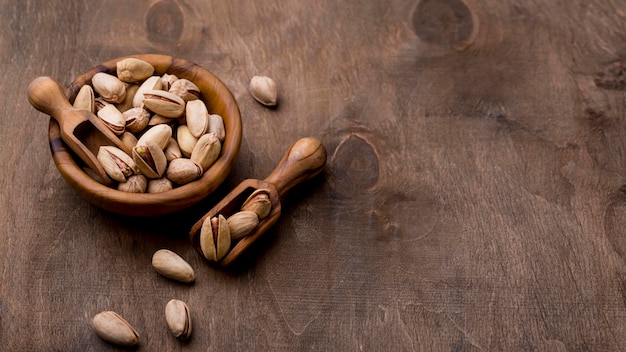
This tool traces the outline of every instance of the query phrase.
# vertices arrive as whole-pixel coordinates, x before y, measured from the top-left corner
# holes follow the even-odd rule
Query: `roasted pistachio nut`
[[[189,263],[186,261],[176,253],[167,249],[160,249],[153,254],[152,261],[152,265],[155,270],[156,271],[163,276],[173,280],[186,283],[192,283],[195,279],[195,272]]]
[[[135,147],[137,143],[137,139],[133,133],[126,131],[121,135],[120,140],[131,150]]]
[[[147,141],[142,145],[138,145],[134,147],[132,152],[134,161],[136,166],[142,174],[151,179],[161,178],[167,166],[167,160],[161,147],[152,141]]]
[[[84,110],[94,113],[95,111],[95,98],[93,88],[89,85],[85,83],[80,89],[73,103],[73,107],[77,109]]]
[[[252,211],[258,216],[259,220],[264,218],[270,213],[271,209],[271,201],[269,195],[270,191],[266,189],[257,189],[249,196],[243,204],[241,208],[242,211]]]
[[[166,172],[166,177],[173,182],[179,185],[183,185],[195,180],[201,176],[203,172],[202,168],[194,162],[189,159],[185,158],[178,158],[171,161],[168,166]]]
[[[144,92],[153,90],[157,90],[162,89],[162,84],[161,77],[157,76],[151,76],[142,83],[139,87],[137,91],[134,96],[132,106],[135,107],[143,107]]]
[[[208,170],[211,166],[217,159],[221,151],[221,144],[218,138],[212,133],[208,133],[199,138],[193,149],[191,154],[190,159],[199,165],[204,170]]]
[[[107,73],[101,72],[97,72],[92,78],[92,85],[94,90],[106,101],[112,103],[120,103],[124,101],[126,93],[126,87],[124,83],[120,79],[113,75]]]
[[[171,162],[172,160],[183,157],[179,147],[177,142],[174,138],[170,138],[170,140],[164,151],[167,160]]]
[[[252,96],[260,103],[267,106],[274,106],[277,104],[277,100],[278,96],[276,84],[272,78],[265,76],[254,76],[251,80],[249,86],[249,90]]]
[[[227,220],[228,226],[230,230],[231,240],[233,241],[237,241],[246,236],[258,225],[259,221],[257,214],[253,211],[240,211],[230,216]]]
[[[155,113],[163,116],[173,118],[181,116],[185,111],[185,101],[177,95],[161,90],[149,90],[143,93],[144,98],[143,103],[146,108]]]
[[[172,183],[169,179],[165,178],[160,178],[158,179],[152,179],[148,181],[147,193],[160,193],[168,191],[173,189],[173,185]]]
[[[126,84],[126,95],[124,101],[115,105],[117,107],[119,111],[124,112],[128,110],[133,107],[133,103],[134,97],[139,88],[139,84]]]
[[[126,182],[119,182],[117,189],[121,191],[132,193],[144,193],[146,190],[148,181],[144,175],[139,174],[137,175],[133,175],[127,178]]]
[[[98,110],[97,115],[111,131],[117,135],[121,135],[125,130],[126,123],[126,119],[123,115],[114,105],[109,104]]]
[[[94,108],[96,112],[108,105],[110,105],[112,104],[106,101],[101,97],[97,97],[94,101]]]
[[[187,102],[185,110],[186,122],[190,132],[194,137],[199,138],[207,132],[209,128],[209,113],[206,106],[202,100],[195,100]]]
[[[198,141],[198,139],[191,134],[187,125],[180,125],[176,130],[176,138],[177,142],[183,156],[190,157]],[[207,170],[204,167],[203,170]]]
[[[168,74],[166,73],[161,76],[162,88],[160,88],[167,91],[171,88],[172,84],[179,78],[176,75],[172,74]]]
[[[168,91],[173,94],[177,95],[187,102],[199,99],[200,95],[200,91],[198,87],[194,83],[189,80],[181,78],[172,83],[172,84]]]
[[[148,123],[148,126],[153,126],[161,124],[165,124],[170,125],[170,127],[175,125],[177,123],[177,119],[173,118],[164,117],[164,116],[158,114],[154,114],[150,119]]]
[[[133,133],[138,133],[144,130],[147,126],[150,119],[150,113],[143,108],[138,107],[136,108],[132,108],[122,113],[125,119],[126,123],[126,130]]]
[[[151,64],[146,61],[135,58],[127,58],[121,60],[116,63],[117,76],[121,81],[130,83],[142,81],[146,79],[151,76],[154,72],[154,68]]]
[[[126,182],[129,177],[135,173],[135,164],[132,158],[123,151],[122,150],[112,146],[101,146],[98,151],[97,158],[105,172],[113,179],[119,182]]]
[[[160,125],[156,125],[147,130],[138,140],[137,143],[138,146],[145,145],[149,141],[154,143],[158,145],[162,149],[166,148],[172,136],[172,129],[169,125],[161,124]]]
[[[165,316],[167,324],[173,336],[182,340],[186,340],[190,337],[192,330],[192,324],[190,310],[186,303],[180,300],[172,299],[166,304],[165,311]]]
[[[228,252],[230,250],[231,240],[230,230],[227,221],[223,215],[220,214],[215,217],[207,217],[202,224],[200,232],[200,244],[201,250],[205,258],[211,261],[220,261]]]
[[[215,134],[218,139],[222,142],[224,141],[225,137],[225,127],[223,119],[220,115],[216,114],[211,114],[209,117],[209,125],[208,132],[211,133]]]
[[[139,335],[135,329],[123,318],[118,314],[112,311],[104,311],[95,315],[92,321],[92,325],[96,334],[102,339],[110,343],[121,346],[135,346],[139,341]]]

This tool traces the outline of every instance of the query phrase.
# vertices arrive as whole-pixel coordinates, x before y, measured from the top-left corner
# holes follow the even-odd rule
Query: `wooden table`
[[[114,310],[126,318],[141,334],[141,351],[620,351],[626,342],[626,73],[626,1],[535,1],[464,0],[362,1],[205,1],[196,0],[4,1],[0,2],[1,111],[0,316],[0,344],[5,351],[105,351],[117,349],[94,335],[90,321],[99,311]],[[80,198],[62,179],[51,160],[46,138],[48,119],[29,105],[25,92],[30,81],[41,74],[55,77],[63,84],[102,61],[133,53],[161,53],[184,58],[205,67],[222,79],[238,101],[244,125],[240,155],[233,171],[218,192],[184,213],[149,220],[126,218],[106,213]],[[280,220],[237,267],[225,271],[206,264],[187,241],[190,226],[229,190],[245,178],[264,178],[273,168],[288,145],[306,135],[321,139],[328,151],[328,162],[320,177],[293,193]],[[166,247],[183,256],[196,269],[197,279],[193,285],[178,284],[157,274],[150,265],[152,253]],[[188,342],[179,342],[169,333],[164,318],[165,303],[174,297],[186,301],[192,311],[194,333]],[[279,87],[279,107],[270,110],[254,101],[246,89],[251,76],[262,74],[274,78]]]

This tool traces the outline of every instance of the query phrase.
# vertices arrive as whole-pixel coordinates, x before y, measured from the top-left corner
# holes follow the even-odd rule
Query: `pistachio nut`
[[[237,241],[246,236],[258,225],[259,221],[257,214],[253,211],[240,211],[230,216],[227,220],[228,226],[230,230],[231,240],[233,241]]]
[[[132,107],[143,107],[144,92],[153,90],[157,90],[162,89],[162,84],[161,77],[157,76],[151,76],[142,83],[139,87],[133,98]]]
[[[187,125],[179,125],[176,132],[176,137],[178,144],[183,156],[190,157],[198,141],[198,139],[191,134]]]
[[[101,146],[98,151],[97,158],[105,172],[113,179],[119,182],[126,182],[128,178],[135,173],[135,164],[133,159],[120,149],[112,146]]]
[[[142,174],[151,179],[161,178],[167,166],[167,160],[162,148],[152,141],[149,140],[142,144],[139,144],[133,148],[132,152],[134,161],[136,166]]]
[[[101,72],[97,72],[92,78],[92,85],[95,92],[99,94],[105,101],[112,103],[120,103],[124,101],[126,93],[126,87],[124,83],[120,79],[113,75],[107,73]]]
[[[203,172],[202,168],[194,162],[189,159],[185,158],[178,158],[171,161],[168,166],[166,172],[166,177],[171,181],[179,185],[183,185],[195,180],[201,176]]]
[[[86,84],[82,86],[77,94],[75,99],[73,103],[73,107],[77,109],[84,110],[94,113],[95,111],[95,100],[93,88],[90,85]]]
[[[108,105],[110,105],[112,104],[106,101],[101,97],[97,97],[94,101],[94,108],[96,112]]]
[[[173,118],[181,116],[185,111],[185,101],[177,95],[161,90],[150,90],[143,92],[143,103],[146,108],[155,113],[163,116]]]
[[[166,124],[172,126],[173,126],[177,123],[177,119],[173,118],[164,117],[164,116],[158,114],[154,114],[150,119],[148,123],[148,126],[153,126],[161,124]]]
[[[185,283],[192,283],[195,279],[195,272],[191,265],[176,253],[167,249],[160,249],[153,254],[152,261],[152,265],[155,270],[156,271],[163,276],[170,279]]]
[[[169,125],[162,124],[156,125],[150,128],[138,139],[137,144],[138,146],[145,145],[148,140],[158,145],[161,149],[165,149],[170,140],[172,133],[172,129]]]
[[[190,311],[186,303],[180,300],[172,299],[166,304],[165,311],[165,316],[167,324],[173,336],[182,340],[186,340],[190,337],[192,330],[192,325]]]
[[[220,213],[217,217],[207,217],[203,223],[200,232],[200,244],[201,250],[206,259],[213,261],[219,261],[227,254],[230,249],[231,239],[229,227],[227,221]]]
[[[120,139],[123,143],[131,149],[136,146],[137,142],[137,137],[133,134],[130,132],[126,131],[121,135]]]
[[[211,114],[209,117],[209,125],[208,132],[211,133],[215,134],[218,139],[222,142],[224,141],[225,137],[225,127],[224,122],[222,116],[221,116],[217,114]]]
[[[270,77],[264,76],[254,76],[251,80],[249,86],[249,91],[254,98],[260,103],[267,106],[275,106],[277,103],[277,90],[276,83]]]
[[[158,179],[152,179],[148,181],[147,193],[160,193],[168,191],[173,189],[173,185],[172,183],[169,179],[165,178],[160,178]]]
[[[125,130],[126,123],[126,119],[120,111],[112,104],[109,104],[98,110],[97,115],[111,131],[117,135],[121,135]]]
[[[168,74],[166,73],[161,76],[161,79],[162,85],[161,89],[168,91],[171,87],[172,85],[178,78],[177,76],[173,74]]]
[[[143,175],[139,174],[137,175],[133,175],[127,178],[126,182],[119,183],[117,189],[121,191],[132,193],[144,193],[147,188],[147,178]]]
[[[138,107],[136,108],[132,108],[122,113],[125,119],[126,123],[126,130],[133,133],[138,133],[144,130],[147,126],[150,119],[150,113],[142,107]]]
[[[217,137],[212,133],[208,133],[199,138],[193,149],[191,154],[190,159],[196,163],[204,170],[208,170],[213,163],[217,160],[221,151],[221,144]]]
[[[209,127],[209,113],[206,106],[203,101],[198,99],[199,100],[195,100],[187,102],[185,110],[186,122],[190,132],[194,137],[199,138],[206,133]]]
[[[177,142],[174,138],[170,138],[169,142],[166,147],[164,151],[167,160],[171,162],[172,160],[183,157],[179,147]]]
[[[149,63],[143,60],[135,58],[128,58],[118,61],[116,64],[117,77],[123,82],[128,82],[130,83],[142,81],[146,79],[151,76],[154,72],[154,67]]]
[[[264,218],[270,213],[272,204],[269,195],[270,191],[266,189],[256,189],[246,200],[241,207],[241,211],[252,211],[258,216],[259,220]]]
[[[139,85],[137,84],[128,84],[127,82],[126,87],[126,95],[124,100],[120,103],[116,104],[116,106],[121,112],[125,112],[126,111],[133,107],[133,103],[134,97],[139,89]]]
[[[194,100],[199,99],[200,95],[200,91],[196,84],[195,84],[189,80],[180,78],[172,83],[172,84],[168,91],[171,93],[176,95],[180,97],[186,102]]]
[[[92,325],[96,334],[102,339],[110,343],[121,346],[135,346],[139,341],[139,335],[133,327],[123,318],[118,314],[112,311],[104,311],[95,315],[92,321]]]

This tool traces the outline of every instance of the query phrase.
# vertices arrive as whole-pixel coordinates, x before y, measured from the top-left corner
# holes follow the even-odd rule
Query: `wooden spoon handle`
[[[50,77],[44,76],[34,79],[30,84],[28,90],[28,99],[32,106],[38,110],[57,119],[62,116],[61,112],[72,107],[67,98],[63,89],[58,81]]]
[[[310,137],[304,138],[297,141],[288,149],[275,169],[265,180],[266,181],[275,185],[281,199],[292,187],[302,182],[311,178],[321,172],[326,162],[326,151],[324,146],[319,140]]]

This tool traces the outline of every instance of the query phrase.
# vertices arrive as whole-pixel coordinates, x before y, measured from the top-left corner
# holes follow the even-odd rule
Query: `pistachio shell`
[[[219,261],[227,254],[230,248],[231,240],[229,227],[226,220],[223,215],[219,214],[218,216],[213,218],[207,217],[202,224],[200,238],[200,244],[201,250],[206,259],[213,261]]]
[[[172,160],[183,157],[177,142],[174,138],[170,138],[170,140],[164,151],[164,152],[166,156],[167,160],[171,162]]]
[[[85,83],[80,89],[73,103],[73,107],[77,109],[84,110],[94,113],[95,111],[95,100],[93,88],[89,85]]]
[[[136,108],[132,108],[122,113],[125,119],[126,123],[126,130],[133,133],[137,133],[143,131],[147,126],[150,119],[150,113],[143,108],[138,107]]]
[[[173,118],[181,116],[185,111],[185,101],[177,95],[161,90],[150,90],[143,92],[143,103],[146,108],[155,113],[163,116]]]
[[[148,181],[147,193],[160,193],[168,191],[172,189],[173,189],[173,187],[172,183],[169,179],[165,178],[160,178],[156,179],[153,179]]]
[[[152,141],[147,141],[142,145],[138,145],[133,148],[133,159],[137,167],[141,172],[144,175],[148,178],[154,179],[159,178],[163,175],[167,165],[167,160],[161,147]]]
[[[260,103],[267,106],[275,106],[277,103],[277,89],[276,84],[270,77],[264,76],[255,76],[251,79],[249,87],[249,91],[254,98]]]
[[[263,219],[270,213],[271,209],[271,201],[269,196],[270,192],[266,189],[257,189],[249,196],[243,204],[241,208],[242,211],[252,211],[256,214],[259,219]]]
[[[133,107],[143,107],[144,92],[152,90],[158,90],[162,88],[161,77],[157,76],[151,76],[142,83],[139,88],[135,94],[133,98],[133,104],[132,102]]]
[[[202,100],[195,100],[187,102],[185,111],[186,121],[189,130],[194,137],[199,138],[206,133],[209,127],[209,113],[206,106]]]
[[[121,135],[125,131],[126,121],[125,117],[123,115],[114,105],[108,104],[102,108],[97,112],[97,116],[101,119],[108,128],[117,135]]]
[[[192,283],[195,279],[195,272],[189,263],[173,251],[165,249],[160,249],[153,254],[152,263],[153,268],[161,275],[170,279],[186,283]]]
[[[131,193],[144,193],[147,188],[147,180],[144,175],[138,174],[140,175],[132,175],[124,182],[119,183],[117,189],[123,191]]]
[[[117,107],[119,111],[124,112],[128,110],[133,107],[133,103],[134,97],[137,92],[139,88],[139,84],[126,84],[126,95],[124,99],[125,100],[120,103],[116,104],[116,108]]]
[[[216,114],[211,114],[209,117],[209,124],[208,133],[212,133],[216,135],[220,142],[223,142],[225,138],[225,127],[223,119],[220,115]]]
[[[120,138],[123,143],[131,149],[136,146],[137,142],[137,139],[134,134],[131,133],[127,131],[125,131],[121,136]]]
[[[178,78],[176,75],[172,74],[166,74],[168,73],[161,75],[162,89],[168,91],[169,91],[172,85]]]
[[[118,61],[116,64],[117,77],[122,81],[131,83],[134,82],[138,82],[146,79],[151,76],[154,72],[154,67],[149,63],[143,60],[135,58],[128,58]]]
[[[101,146],[98,151],[97,158],[105,172],[113,179],[119,182],[126,182],[129,177],[134,174],[135,166],[133,159],[120,149],[112,146]]]
[[[189,129],[186,125],[180,125],[177,129],[177,137],[176,137],[178,144],[183,156],[190,157],[198,141],[198,139],[192,135]]]
[[[165,311],[165,316],[167,324],[173,336],[182,340],[186,340],[190,337],[192,330],[192,325],[190,311],[186,303],[180,300],[172,299],[166,304]]]
[[[95,92],[99,94],[105,101],[112,103],[120,103],[124,101],[126,93],[126,87],[124,83],[116,77],[110,74],[102,72],[97,72],[92,78],[92,85]]]
[[[198,87],[194,83],[189,80],[181,78],[172,83],[171,87],[168,91],[173,94],[177,95],[187,102],[199,99],[200,95],[200,91]]]
[[[228,225],[230,230],[231,240],[236,241],[248,235],[259,223],[259,219],[256,213],[252,211],[241,211],[234,214],[227,219]]]
[[[147,130],[137,141],[137,145],[141,146],[146,144],[146,142],[150,141],[158,145],[161,149],[165,149],[172,135],[172,130],[170,126],[163,124],[159,124],[161,125],[156,125]]]
[[[104,311],[95,315],[92,321],[92,324],[96,334],[102,339],[108,342],[121,346],[131,346],[136,345],[139,341],[139,335],[131,325],[123,318],[118,314],[112,311]]]
[[[164,116],[158,114],[154,114],[150,119],[148,123],[149,126],[153,126],[161,124],[166,124],[172,126],[173,126],[178,122],[177,119],[173,118],[164,117]]]
[[[202,168],[194,162],[189,159],[185,158],[177,158],[170,162],[166,172],[166,177],[173,182],[180,185],[183,185],[195,180],[201,176],[203,172]]]
[[[208,133],[199,138],[193,149],[191,154],[190,159],[202,167],[203,170],[208,170],[211,166],[217,159],[221,151],[221,144],[216,136],[212,133]]]

